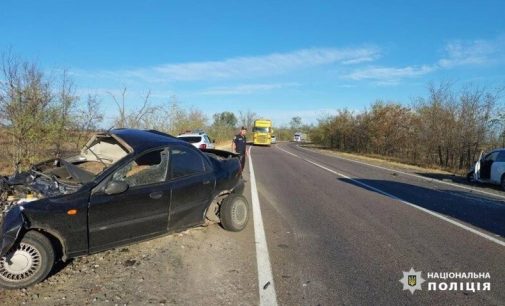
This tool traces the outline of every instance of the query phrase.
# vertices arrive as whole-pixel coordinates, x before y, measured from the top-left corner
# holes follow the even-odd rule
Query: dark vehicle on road
[[[66,261],[71,258],[101,251],[210,222],[219,222],[226,230],[239,231],[246,227],[249,216],[249,204],[241,194],[243,189],[240,162],[237,155],[226,151],[212,150],[201,151],[186,142],[166,134],[152,130],[118,129],[94,135],[77,156],[64,159],[54,159],[32,166],[29,171],[15,174],[9,177],[0,177],[0,207],[3,211],[1,220],[2,228],[0,239],[0,286],[4,288],[23,288],[43,280],[50,272],[56,260]]]

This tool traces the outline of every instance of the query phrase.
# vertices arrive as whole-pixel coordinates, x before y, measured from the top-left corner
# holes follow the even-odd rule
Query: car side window
[[[210,138],[208,136],[204,136],[206,144],[207,143],[211,143]]]
[[[118,181],[126,181],[130,187],[146,185],[162,182],[166,180],[169,161],[169,149],[164,149],[152,151],[145,154],[132,161],[115,172],[112,179]]]
[[[505,151],[500,151],[495,161],[498,162],[505,162]]]
[[[499,152],[493,152],[486,155],[485,160],[488,161],[496,161],[497,157]]]
[[[172,149],[171,153],[170,170],[170,177],[171,179],[188,176],[196,174],[205,172],[204,162],[202,158],[199,153],[194,150],[190,148],[177,147]]]

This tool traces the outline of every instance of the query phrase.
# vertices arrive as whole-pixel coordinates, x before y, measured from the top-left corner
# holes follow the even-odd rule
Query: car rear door
[[[204,215],[207,208],[211,201],[215,186],[215,178],[210,164],[200,151],[191,147],[180,146],[172,148],[168,179],[171,185],[171,197],[169,231],[180,229],[194,225],[201,224],[204,220]]]
[[[103,188],[94,191],[90,198],[88,219],[89,237],[89,251],[93,252],[128,243],[133,241],[140,240],[165,232],[167,228],[170,199],[170,183],[166,181],[169,162],[169,148],[154,150],[141,155],[120,168],[111,175],[105,183],[112,181],[119,181],[128,183],[128,190],[118,194],[107,194]]]

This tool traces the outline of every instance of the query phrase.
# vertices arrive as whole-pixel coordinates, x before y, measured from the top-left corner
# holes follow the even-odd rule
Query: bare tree
[[[86,139],[90,131],[96,130],[99,123],[103,121],[103,116],[100,110],[100,104],[96,96],[88,95],[87,99],[85,104],[81,106],[75,116],[75,131],[77,135],[74,139],[75,149],[80,149],[83,144],[82,141]]]
[[[239,111],[239,125],[247,128],[250,130],[251,130],[254,123],[254,120],[258,117],[256,113],[249,110],[248,110],[245,112]]]
[[[126,93],[127,90],[125,86],[121,91],[121,95],[120,100],[113,94],[109,91],[108,93],[112,98],[116,105],[118,110],[118,115],[114,122],[114,126],[118,128],[151,128],[151,124],[152,125],[150,116],[160,110],[160,108],[156,106],[152,106],[150,102],[151,91],[149,89],[145,96],[142,104],[139,109],[128,110],[125,105]]]
[[[292,131],[293,132],[295,132],[299,130],[302,126],[302,118],[298,116],[296,116],[291,119],[289,124]]]
[[[127,127],[132,128],[141,128],[148,129],[153,128],[152,119],[151,120],[152,115],[159,111],[160,111],[161,107],[150,104],[150,98],[151,93],[149,89],[145,96],[142,104],[139,109],[129,112],[126,117]]]
[[[47,139],[54,145],[56,154],[60,156],[62,149],[62,145],[68,141],[71,134],[65,131],[70,129],[72,118],[72,112],[76,105],[78,99],[75,95],[74,91],[73,82],[68,76],[67,70],[63,71],[62,79],[59,91],[56,94],[52,104],[49,109],[50,120],[48,123]]]
[[[125,128],[127,123],[126,121],[126,117],[125,98],[127,89],[125,86],[121,91],[121,95],[120,99],[121,99],[119,102],[115,95],[111,92],[107,92],[112,98],[116,105],[118,110],[118,117],[116,118],[114,123],[115,127],[120,128]]]

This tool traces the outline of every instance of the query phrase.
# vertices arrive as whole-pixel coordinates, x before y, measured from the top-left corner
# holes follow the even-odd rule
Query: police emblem
[[[408,275],[408,285],[411,286],[415,286],[416,284],[416,275]]]
[[[421,273],[421,271],[417,272],[412,268],[407,272],[403,272],[403,278],[399,280],[403,285],[403,290],[409,290],[412,294],[417,290],[422,290],[422,288],[421,284],[426,281],[422,278]]]

